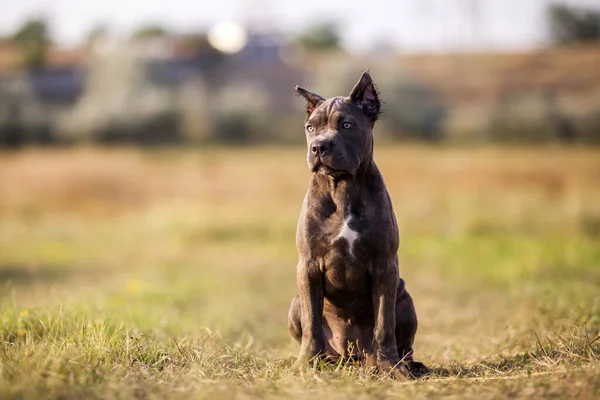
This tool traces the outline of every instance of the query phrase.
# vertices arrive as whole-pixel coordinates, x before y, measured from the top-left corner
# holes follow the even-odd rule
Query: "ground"
[[[416,304],[420,322],[414,357],[435,369],[429,379],[399,381],[350,364],[324,365],[298,372],[290,368],[299,348],[288,335],[286,321],[289,304],[295,293],[295,225],[309,177],[303,148],[120,150],[101,149],[27,150],[0,155],[0,398],[306,398],[325,395],[329,399],[354,398],[521,398],[542,397],[593,399],[600,397],[600,149],[547,147],[515,148],[455,148],[396,145],[376,148],[376,157],[393,199],[401,231],[400,268]]]

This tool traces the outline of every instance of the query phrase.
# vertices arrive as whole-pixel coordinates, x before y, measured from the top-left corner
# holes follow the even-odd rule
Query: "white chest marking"
[[[349,247],[349,252],[353,257],[353,248],[354,244],[359,237],[358,232],[354,231],[349,227],[349,223],[352,217],[350,215],[344,222],[336,239],[346,239]]]

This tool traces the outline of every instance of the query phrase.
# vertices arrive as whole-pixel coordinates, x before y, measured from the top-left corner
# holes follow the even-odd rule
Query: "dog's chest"
[[[337,234],[332,241],[332,245],[339,241],[344,241],[348,247],[348,251],[351,256],[355,256],[354,255],[353,251],[356,244],[360,238],[360,233],[353,220],[355,217],[351,214],[345,218]]]
[[[365,238],[367,228],[362,220],[354,214],[347,214],[345,218],[335,224],[329,232],[326,253],[323,266],[325,275],[325,291],[327,296],[344,296],[353,293],[352,296],[359,296],[359,293],[365,293],[368,289],[366,275],[368,272],[368,262],[365,262],[363,253],[361,251],[362,242]]]

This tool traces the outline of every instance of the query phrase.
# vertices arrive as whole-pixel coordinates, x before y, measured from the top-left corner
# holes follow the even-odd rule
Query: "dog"
[[[348,359],[355,360],[394,376],[420,377],[429,371],[423,364],[413,360],[413,343],[417,328],[417,318],[412,298],[406,290],[404,280],[399,277],[398,258],[399,234],[392,203],[381,174],[373,158],[373,128],[380,115],[381,105],[378,92],[369,74],[364,72],[348,97],[339,96],[327,99],[296,86],[295,91],[307,101],[305,128],[308,148],[307,161],[312,176],[302,207],[297,228],[296,243],[298,251],[297,280],[298,293],[292,300],[288,318],[288,326],[291,336],[300,343],[300,353],[295,365],[298,367],[322,358],[330,360]]]

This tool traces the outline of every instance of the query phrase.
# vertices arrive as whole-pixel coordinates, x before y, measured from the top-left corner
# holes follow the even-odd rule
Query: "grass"
[[[543,397],[595,399],[600,391],[600,151],[576,148],[431,148],[412,146],[382,146],[375,153],[394,201],[401,230],[400,269],[415,300],[420,322],[415,349],[417,358],[435,369],[434,376],[418,381],[397,381],[352,364],[322,365],[296,373],[290,367],[299,348],[287,334],[287,311],[295,290],[295,223],[309,177],[302,148],[183,150],[33,150],[0,154],[0,398],[307,398],[320,395],[330,398],[456,398]]]

